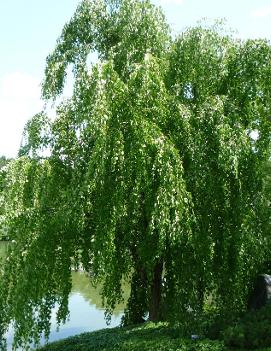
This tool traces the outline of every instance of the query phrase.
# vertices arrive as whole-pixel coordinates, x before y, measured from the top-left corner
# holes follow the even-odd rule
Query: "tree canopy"
[[[116,304],[123,299],[122,280],[130,281],[131,291],[123,322],[127,324],[139,322],[148,317],[152,320],[176,320],[202,312],[207,298],[212,296],[211,307],[220,314],[244,309],[252,279],[268,256],[270,210],[266,207],[264,174],[270,153],[271,77],[271,44],[264,40],[239,41],[224,33],[220,26],[191,28],[174,38],[162,12],[147,0],[84,0],[78,7],[72,19],[65,25],[54,50],[47,58],[42,97],[49,103],[61,97],[68,68],[72,67],[74,82],[72,98],[58,103],[56,118],[51,120],[44,111],[34,116],[27,124],[18,158],[8,165],[3,193],[4,218],[12,239],[8,256],[1,269],[0,294],[0,330],[3,336],[10,322],[14,323],[16,345],[26,345],[31,341],[38,342],[41,334],[49,335],[51,310],[57,304],[57,321],[64,322],[68,315],[68,296],[71,290],[71,268],[80,263],[86,271],[91,271],[96,280],[103,283],[102,293],[109,320]],[[99,58],[89,63],[93,53]]]

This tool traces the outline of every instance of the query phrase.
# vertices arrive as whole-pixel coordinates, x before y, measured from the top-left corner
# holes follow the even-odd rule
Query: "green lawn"
[[[201,340],[195,341],[182,338],[179,334],[178,329],[169,327],[164,324],[159,324],[147,323],[146,325],[132,328],[122,328],[104,329],[99,331],[82,334],[49,344],[39,349],[41,351],[126,351],[216,351],[229,350],[219,341]],[[271,351],[271,347],[265,349],[261,349],[261,351]]]

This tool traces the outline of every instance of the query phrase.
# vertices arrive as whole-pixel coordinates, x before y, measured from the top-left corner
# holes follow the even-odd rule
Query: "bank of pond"
[[[40,351],[229,351],[233,349],[226,346],[223,341],[196,338],[196,335],[193,335],[189,338],[182,338],[179,327],[171,327],[165,323],[160,323],[156,324],[148,322],[142,325],[128,328],[117,328],[100,330],[95,332],[86,333],[72,337],[53,343],[47,345],[37,350]],[[258,351],[270,351],[270,348],[259,348]],[[247,348],[235,348],[234,351],[240,351],[247,350]]]

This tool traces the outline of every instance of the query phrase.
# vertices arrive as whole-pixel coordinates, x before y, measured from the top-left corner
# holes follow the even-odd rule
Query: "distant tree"
[[[0,192],[2,192],[3,191],[4,183],[5,170],[2,169],[6,166],[7,166],[7,165],[9,161],[5,156],[1,156],[0,159]]]
[[[8,158],[5,157],[7,156],[0,156],[0,169],[1,169],[9,163],[10,159]]]
[[[4,224],[4,215],[3,217],[4,211],[3,197],[2,193],[4,190],[5,185],[6,169],[5,169],[8,164],[11,160],[11,159],[4,157],[6,156],[1,156],[0,159],[0,240],[8,238],[7,237],[7,232],[6,228]]]
[[[6,221],[13,239],[8,258],[1,273],[0,290],[0,330],[4,333],[10,321],[14,319],[15,345],[26,344],[31,340],[38,341],[42,332],[49,336],[51,309],[58,303],[57,319],[59,323],[67,318],[72,266],[80,262],[87,271],[91,270],[96,280],[103,283],[102,293],[109,318],[116,304],[122,300],[122,279],[130,281],[131,289],[123,323],[138,323],[148,316],[152,321],[186,318],[188,313],[195,315],[203,310],[206,297],[213,294],[212,306],[220,313],[232,313],[243,309],[252,278],[267,254],[266,243],[271,242],[265,228],[270,219],[266,219],[263,209],[263,170],[270,153],[270,95],[271,51],[269,43],[263,40],[237,41],[213,28],[200,27],[189,29],[176,39],[172,38],[161,10],[146,1],[133,0],[113,1],[82,1],[71,21],[64,28],[53,53],[48,56],[43,87],[44,100],[56,99],[62,93],[68,65],[72,65],[75,79],[72,98],[58,105],[56,120],[50,121],[44,112],[36,115],[27,125],[19,158],[9,164],[4,195]],[[98,53],[98,61],[88,66],[90,52]],[[256,129],[259,134],[255,141],[250,134]]]

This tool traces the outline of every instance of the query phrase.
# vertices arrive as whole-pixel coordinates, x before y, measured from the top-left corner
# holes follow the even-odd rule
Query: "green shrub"
[[[237,323],[225,329],[223,333],[223,338],[226,345],[232,347],[237,347],[249,349],[253,349],[263,347],[271,347],[271,304],[267,305],[259,310],[246,313],[242,319]]]
[[[222,340],[223,338],[223,332],[230,326],[240,319],[240,314],[239,316],[231,314],[219,314],[215,311],[210,311],[202,314],[202,316],[200,317],[198,329],[196,329],[197,333],[200,335],[212,340]]]

